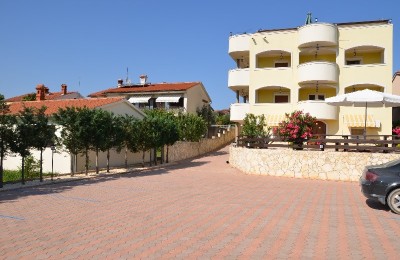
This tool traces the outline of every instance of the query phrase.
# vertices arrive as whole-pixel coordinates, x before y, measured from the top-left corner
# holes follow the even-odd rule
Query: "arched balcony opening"
[[[290,95],[291,93],[289,88],[278,86],[271,86],[267,87],[264,87],[256,90],[256,103],[270,103],[268,104],[275,103],[290,103]]]
[[[231,56],[233,60],[234,60],[236,64],[236,68],[238,69],[242,69],[249,68],[250,61],[249,56],[249,52],[247,51],[239,51],[231,53],[230,54]]]
[[[269,51],[261,52],[256,55],[256,68],[274,68],[291,67],[291,53],[286,51],[280,50],[271,50]]]
[[[336,87],[331,85],[323,84],[319,84],[318,82],[315,84],[307,84],[303,86],[299,89],[299,101],[306,101],[310,100],[315,101],[323,101],[327,98],[332,97],[336,95]]]
[[[345,88],[345,94],[354,92],[366,89],[374,90],[375,91],[384,92],[384,87],[378,85],[372,84],[354,84],[356,85],[349,86]]]
[[[325,47],[318,44],[315,44],[311,46],[306,48],[302,48],[299,54],[299,64],[318,61],[323,61],[332,63],[336,63],[336,48],[330,47]]]
[[[385,62],[384,57],[384,53],[385,49],[381,47],[375,46],[356,46],[351,48],[350,48],[345,51],[345,65],[349,65],[350,66],[355,65],[378,64],[384,64]]]

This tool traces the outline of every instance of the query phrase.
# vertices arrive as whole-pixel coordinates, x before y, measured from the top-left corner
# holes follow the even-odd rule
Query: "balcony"
[[[341,79],[341,85],[348,86],[362,84],[372,84],[382,86],[386,86],[389,84],[392,77],[392,71],[391,66],[384,64],[363,64],[361,65],[348,65],[344,66],[341,70],[341,78],[343,81],[343,83]]]
[[[254,74],[252,74],[252,82],[256,84],[254,85],[260,86],[264,85],[265,86],[289,86],[293,84],[292,80],[293,78],[293,69],[290,67],[282,67],[280,68],[258,68],[254,69]]]
[[[297,110],[301,110],[305,113],[309,113],[310,115],[315,117],[319,120],[338,120],[338,108],[337,106],[329,105],[324,101],[320,101],[309,100],[305,101],[299,101],[297,104]]]
[[[243,35],[234,35],[229,38],[229,54],[232,56],[233,53],[248,52],[249,52],[250,46],[249,44],[250,36],[246,34],[241,34]]]
[[[324,84],[336,84],[338,81],[338,68],[336,63],[316,61],[312,62],[304,63],[298,66],[298,74],[299,84],[303,84],[312,83],[318,82]]]
[[[324,23],[313,23],[315,24],[310,24],[303,26],[298,29],[299,41],[299,48],[314,46],[318,44],[321,46],[334,46],[338,45],[338,31],[336,26],[332,24]]]
[[[250,113],[250,104],[248,103],[234,103],[236,104],[231,104],[230,109],[230,120],[234,122],[242,122],[244,119],[246,114],[249,113]]]
[[[228,87],[232,89],[233,90],[238,90],[238,89],[246,86],[248,87],[250,83],[249,84],[250,80],[249,76],[250,74],[249,69],[233,69],[229,71],[228,78]]]

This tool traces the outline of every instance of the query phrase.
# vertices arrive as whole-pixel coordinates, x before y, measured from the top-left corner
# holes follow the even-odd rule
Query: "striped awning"
[[[344,115],[344,123],[347,124],[348,127],[364,127],[365,125],[365,115],[360,115],[350,114],[346,114],[348,115]],[[367,115],[366,126],[371,128],[380,127],[380,125],[379,121],[376,121],[372,115]]]
[[[137,97],[132,97],[127,100],[131,103],[148,103],[148,102],[151,97],[152,96],[135,96]]]
[[[280,122],[284,121],[285,119],[285,115],[283,114],[276,114],[274,115],[265,115],[267,126],[278,126]]]
[[[159,103],[164,102],[175,103],[179,102],[179,99],[183,96],[161,96],[156,99],[156,102],[161,102]]]

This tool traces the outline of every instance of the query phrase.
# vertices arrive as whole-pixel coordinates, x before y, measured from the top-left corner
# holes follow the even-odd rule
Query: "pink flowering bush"
[[[295,111],[290,114],[287,113],[285,114],[286,118],[284,121],[280,122],[278,127],[273,128],[274,135],[281,136],[282,140],[290,142],[301,146],[306,139],[310,139],[312,136],[312,128],[316,121],[316,118],[311,116],[309,113],[304,114],[303,111]]]
[[[398,126],[394,128],[393,131],[397,136],[400,136],[400,126]]]

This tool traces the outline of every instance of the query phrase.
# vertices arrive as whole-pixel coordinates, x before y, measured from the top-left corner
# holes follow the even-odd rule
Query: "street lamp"
[[[56,147],[53,145],[51,145],[52,155],[52,161],[51,159],[52,164],[51,179],[52,182],[53,180],[54,165],[53,157],[54,157],[55,150],[56,152]]]

